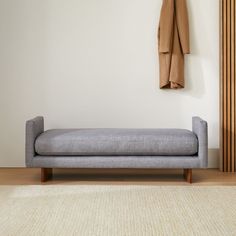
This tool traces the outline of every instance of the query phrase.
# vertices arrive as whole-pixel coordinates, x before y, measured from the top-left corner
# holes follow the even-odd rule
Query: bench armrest
[[[26,165],[27,167],[31,167],[31,165],[33,158],[35,155],[35,150],[34,146],[36,138],[42,133],[44,132],[44,121],[43,117],[40,117],[40,116],[33,119],[26,121],[26,128],[25,147],[25,153],[26,161],[25,159]]]
[[[202,119],[199,117],[193,117],[192,120],[192,131],[194,132],[198,139],[198,156],[200,160],[200,167],[203,168],[207,168],[208,166],[208,127],[207,122]]]

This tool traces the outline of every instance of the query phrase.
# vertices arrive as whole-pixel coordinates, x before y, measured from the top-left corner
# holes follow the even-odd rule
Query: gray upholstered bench
[[[45,181],[51,177],[53,168],[143,168],[183,168],[185,177],[191,183],[193,168],[206,168],[208,159],[207,156],[207,122],[197,117],[193,117],[192,131],[181,129],[57,129],[44,131],[44,122],[43,117],[37,117],[26,122],[26,166],[41,168],[41,181]]]

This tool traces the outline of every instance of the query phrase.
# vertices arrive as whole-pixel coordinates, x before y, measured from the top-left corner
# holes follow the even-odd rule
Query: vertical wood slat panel
[[[224,66],[223,59],[223,38],[223,2],[224,1],[220,0],[220,7],[219,11],[220,19],[220,53],[220,71],[219,69],[220,74],[220,78],[221,78],[219,82],[220,90],[220,138],[220,157],[221,157],[225,156],[222,154],[224,153],[223,148],[223,129],[222,125],[223,117],[223,98],[222,100],[223,94],[223,83],[224,71],[223,64]],[[223,168],[223,158],[220,158],[220,169],[222,172]]]
[[[227,172],[230,172],[231,166],[230,164],[231,160],[231,114],[230,116],[231,112],[231,0],[227,0],[227,80],[226,78],[227,82],[227,160],[228,164],[227,167]]]
[[[236,7],[235,0],[221,0],[221,12],[220,10],[221,26],[221,83],[220,81],[221,91],[220,95],[221,99],[220,106],[221,129],[220,133],[221,137],[221,148],[222,170],[226,172],[235,172],[236,168],[235,166],[236,162],[236,140],[235,136],[236,126],[236,107],[235,109],[236,101],[236,96],[235,67],[236,63],[235,56],[235,25],[236,27],[235,19],[235,15]]]
[[[235,0],[231,0],[231,115],[231,155],[232,155],[234,154],[234,157],[232,156],[231,161],[231,171],[234,172],[235,172],[235,129]]]
[[[226,19],[227,13],[227,0],[223,0],[223,79],[223,122],[223,159],[224,157],[223,164],[223,170],[226,171],[227,163],[227,159],[226,161],[227,155],[227,138],[226,140],[227,134],[226,118],[227,110],[227,96],[226,98],[227,90],[226,92],[227,84],[226,80],[227,74],[227,68],[226,70],[227,62],[227,30],[226,32],[227,26],[227,17]]]

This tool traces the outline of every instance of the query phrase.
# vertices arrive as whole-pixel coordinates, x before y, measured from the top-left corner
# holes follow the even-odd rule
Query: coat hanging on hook
[[[187,9],[186,0],[163,0],[158,31],[158,46],[159,52],[160,74],[160,88],[171,88],[173,89],[184,88],[185,84],[184,77],[184,55],[190,53],[189,33],[189,29],[188,14]]]

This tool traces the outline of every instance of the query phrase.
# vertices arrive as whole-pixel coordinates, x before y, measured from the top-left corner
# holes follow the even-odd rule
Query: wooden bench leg
[[[192,183],[192,169],[184,169],[184,178],[185,178],[187,182]]]
[[[41,168],[41,182],[45,182],[50,179],[52,178],[53,169],[51,168]]]

